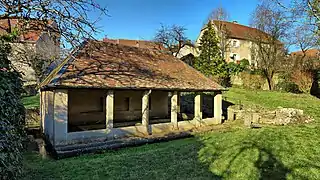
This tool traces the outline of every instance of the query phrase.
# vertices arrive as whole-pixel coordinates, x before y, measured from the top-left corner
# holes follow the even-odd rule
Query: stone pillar
[[[45,103],[44,105],[45,97],[45,91],[40,91],[40,124],[41,132],[44,133],[44,128],[45,130],[44,126],[45,114]]]
[[[200,126],[200,121],[202,120],[202,98],[201,94],[197,94],[195,97],[194,102],[195,103],[194,106],[194,119],[199,122],[198,124],[197,122],[198,126]]]
[[[146,127],[147,128],[147,132],[150,133],[149,128],[149,96],[151,92],[151,90],[147,90],[149,91],[144,91],[142,97],[142,125]]]
[[[222,122],[222,95],[220,91],[219,92],[215,92],[214,101],[214,117],[217,122],[217,124],[221,124]]]
[[[53,116],[54,122],[53,126],[54,141],[54,145],[62,144],[67,140],[68,126],[68,90],[64,90],[58,89],[54,91],[54,112]]]
[[[106,128],[107,130],[111,130],[113,128],[114,112],[114,92],[113,90],[109,90],[107,91],[106,102]]]
[[[173,128],[176,129],[178,129],[178,115],[180,112],[180,106],[179,97],[180,95],[178,91],[174,91],[173,93],[172,91],[171,104],[171,123],[173,124]]]

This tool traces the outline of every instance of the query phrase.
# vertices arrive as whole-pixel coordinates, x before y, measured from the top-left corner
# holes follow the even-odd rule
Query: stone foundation
[[[244,120],[244,124],[247,126],[251,126],[253,124],[263,124],[284,125],[302,123],[308,123],[314,120],[311,117],[304,115],[303,110],[291,108],[285,108],[279,107],[275,110],[271,111],[265,110],[243,109],[241,107],[237,106],[230,106],[228,109],[228,120],[231,121],[240,119]]]

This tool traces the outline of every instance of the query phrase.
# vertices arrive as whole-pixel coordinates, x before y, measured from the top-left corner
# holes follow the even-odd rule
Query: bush
[[[278,83],[275,88],[275,89],[279,91],[283,91],[293,93],[301,93],[300,89],[299,91],[299,86],[293,82],[283,81],[279,83]]]
[[[244,71],[248,69],[249,65],[249,61],[246,59],[242,59],[239,64],[237,64],[233,62],[228,63],[228,70],[230,75],[235,75],[239,74],[239,73]]]
[[[243,72],[239,74],[240,78],[241,78],[243,83],[243,87],[249,89],[262,89],[264,84],[265,84],[265,79],[260,75],[256,73],[253,73]]]
[[[22,82],[19,73],[9,70],[9,62],[7,58],[8,53],[10,49],[7,44],[1,42],[0,47],[0,133],[0,147],[1,151],[0,158],[0,169],[1,179],[17,179],[22,171],[22,148],[24,119],[25,114],[24,111],[24,107],[21,102],[22,86]]]
[[[313,79],[313,74],[310,72],[303,71],[299,70],[295,70],[292,74],[292,78],[291,76],[293,82],[298,85],[300,91],[304,93],[310,93],[311,87],[312,87]]]

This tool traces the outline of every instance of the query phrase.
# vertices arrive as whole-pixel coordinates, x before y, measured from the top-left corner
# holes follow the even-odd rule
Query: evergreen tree
[[[207,76],[214,76],[220,78],[227,78],[229,75],[228,71],[227,64],[223,58],[219,47],[219,40],[218,36],[217,36],[214,28],[213,28],[211,23],[209,22],[207,26],[207,29],[201,37],[199,51],[200,49],[200,55],[195,61],[194,67],[201,72]]]

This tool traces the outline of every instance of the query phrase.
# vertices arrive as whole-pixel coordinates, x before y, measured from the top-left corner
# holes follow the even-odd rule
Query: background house
[[[54,60],[59,58],[60,54],[60,35],[51,31],[56,25],[56,23],[52,21],[44,22],[38,20],[30,19],[28,20],[11,17],[4,19],[0,19],[0,35],[8,34],[8,32],[17,31],[18,33],[18,37],[15,41],[11,43],[12,51],[9,57],[13,67],[22,75],[22,79],[24,83],[25,89],[33,89],[37,84],[39,80],[37,78],[34,70],[31,66],[31,62],[32,58],[50,59]],[[49,61],[44,61],[43,68],[50,65],[45,63]]]
[[[220,39],[220,48],[226,61],[229,62],[234,62],[236,63],[243,59],[247,59],[251,65],[256,66],[257,62],[252,51],[252,48],[254,44],[255,38],[260,37],[258,36],[264,37],[269,35],[257,29],[239,24],[235,21],[231,22],[226,21],[210,20],[217,33],[217,35]],[[200,41],[203,34],[207,30],[206,24],[201,30],[199,35],[195,43],[195,48],[188,46],[182,49],[178,57],[181,58],[187,55],[191,54],[195,56],[199,55],[198,47],[200,46]]]

